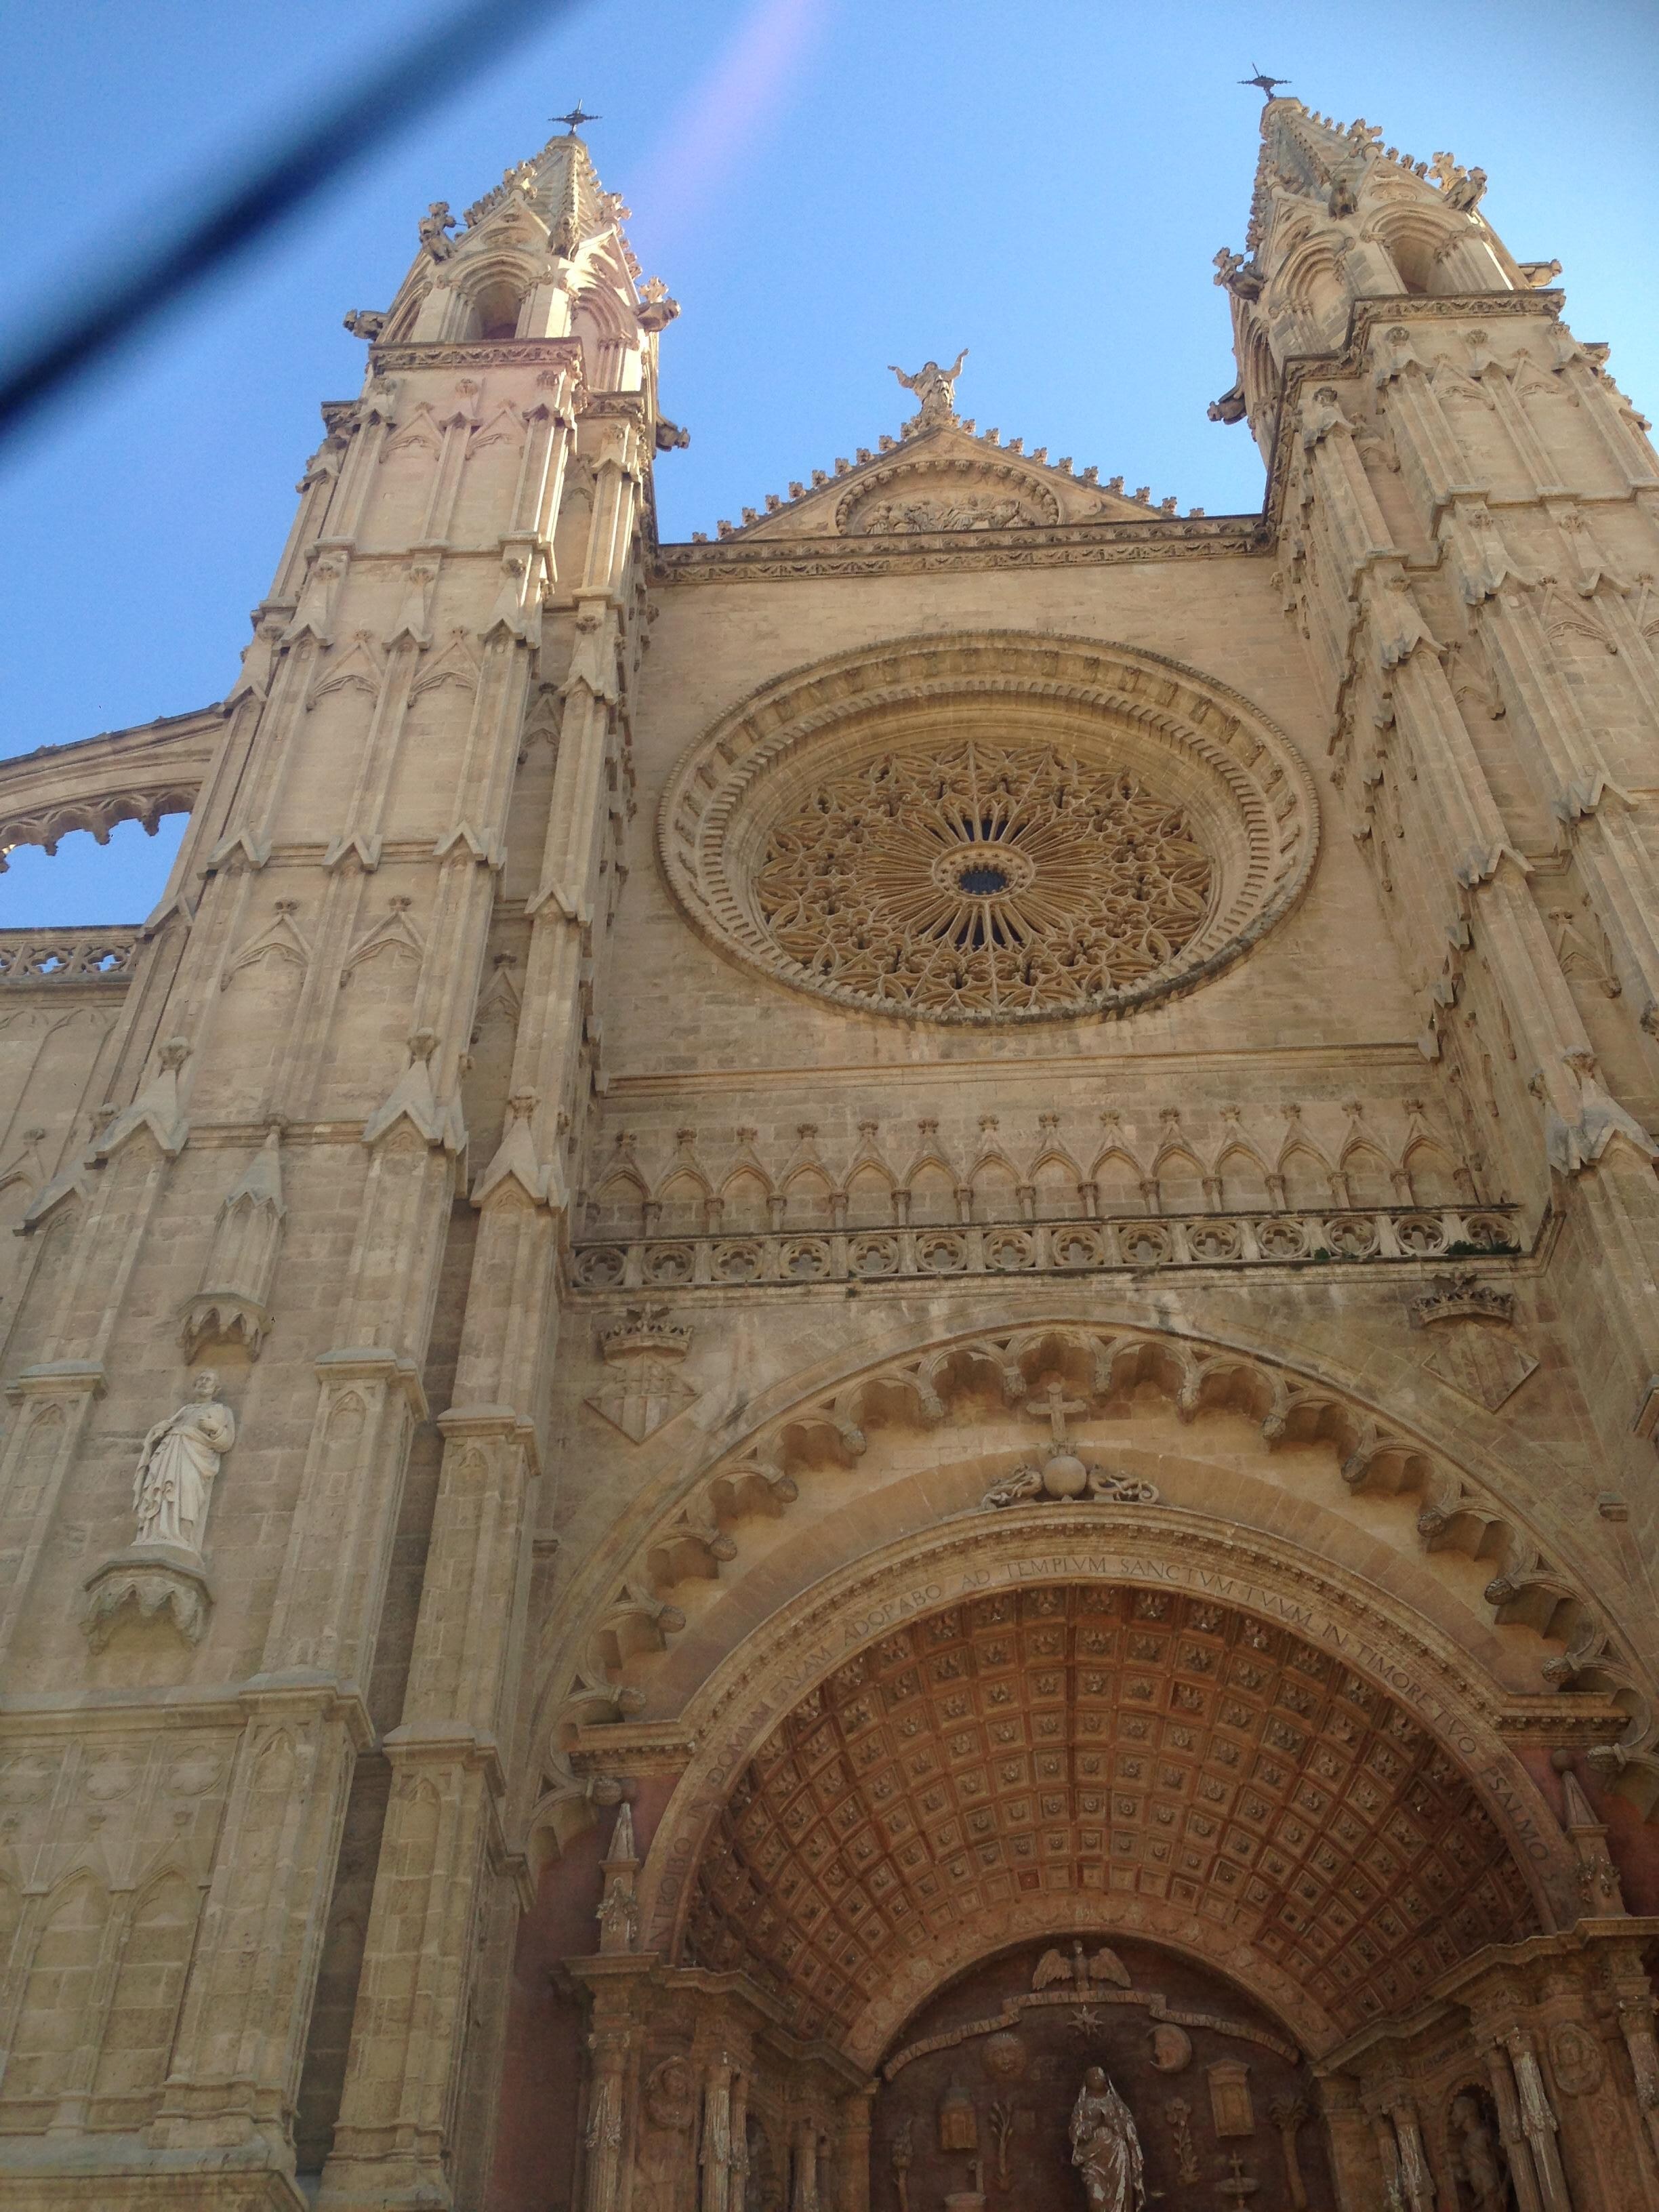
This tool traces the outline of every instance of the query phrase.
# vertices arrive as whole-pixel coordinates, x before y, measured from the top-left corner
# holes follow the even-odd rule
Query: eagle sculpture
[[[1103,1946],[1091,1958],[1085,1960],[1082,1941],[1074,1939],[1069,1958],[1058,1948],[1050,1948],[1040,1960],[1033,1975],[1032,1990],[1037,1991],[1069,1981],[1081,1993],[1087,1994],[1094,1984],[1107,1983],[1128,1990],[1133,1984],[1129,1972],[1114,1950]]]

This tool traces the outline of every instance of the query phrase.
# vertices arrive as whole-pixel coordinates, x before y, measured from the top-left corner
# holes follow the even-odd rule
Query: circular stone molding
[[[720,950],[787,984],[859,1011],[959,1024],[1123,1015],[1192,988],[1234,962],[1294,905],[1309,882],[1319,839],[1318,806],[1310,774],[1287,738],[1237,694],[1158,656],[1127,647],[1011,631],[927,637],[860,650],[793,672],[751,696],[687,750],[672,775],[659,817],[659,855],[687,917]]]

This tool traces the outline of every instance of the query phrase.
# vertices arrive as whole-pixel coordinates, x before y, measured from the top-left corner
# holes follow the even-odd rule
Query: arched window
[[[520,295],[507,278],[495,278],[481,287],[471,300],[472,334],[481,340],[497,342],[515,339],[519,334]]]

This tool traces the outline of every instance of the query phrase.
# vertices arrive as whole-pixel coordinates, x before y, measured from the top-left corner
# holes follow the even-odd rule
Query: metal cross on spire
[[[568,126],[568,135],[574,137],[581,125],[603,118],[600,115],[586,113],[579,99],[570,112],[550,118],[554,123],[563,123]]]
[[[1294,82],[1271,76],[1260,70],[1259,65],[1253,64],[1254,75],[1249,79],[1237,81],[1241,85],[1255,87],[1262,90],[1264,100],[1271,100],[1277,87]]]

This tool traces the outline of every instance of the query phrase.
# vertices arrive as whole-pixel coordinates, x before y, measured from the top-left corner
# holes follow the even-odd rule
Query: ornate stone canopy
[[[1029,1923],[1029,1907],[1074,1899],[1081,1913],[1112,1893],[1124,1926],[1158,1927],[1170,1911],[1218,1929],[1297,1985],[1344,2032],[1400,2011],[1442,1972],[1488,1943],[1514,1941],[1540,1926],[1530,1887],[1465,1775],[1422,1723],[1364,1675],[1282,1626],[1202,1595],[1097,1585],[992,1590],[898,1626],[800,1698],[738,1778],[702,1858],[687,1921],[684,1958],[712,1969],[741,1969],[781,2002],[795,2034],[839,2039],[915,1954],[959,1935],[982,1952]]]
[[[1232,963],[1300,897],[1318,844],[1317,806],[1306,769],[1284,738],[1240,699],[1158,657],[1123,648],[1016,632],[913,640],[837,658],[765,687],[683,755],[664,798],[659,835],[665,872],[690,917],[723,951],[781,981],[859,1009],[961,1023],[1125,1013],[1194,986]]]

